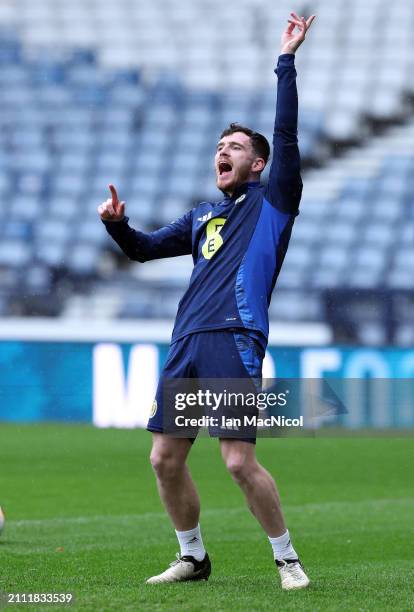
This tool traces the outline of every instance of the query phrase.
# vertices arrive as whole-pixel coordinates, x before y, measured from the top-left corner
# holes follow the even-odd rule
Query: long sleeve
[[[148,234],[134,229],[129,226],[127,216],[120,222],[103,221],[108,232],[122,250],[130,259],[135,261],[144,262],[155,259],[191,254],[192,250],[192,210],[182,217],[162,228]]]
[[[302,182],[300,174],[300,156],[297,137],[298,119],[298,98],[296,82],[296,71],[294,62],[295,56],[291,54],[284,54],[279,57],[277,69],[275,71],[278,77],[276,112],[273,139],[273,153],[266,193],[267,198],[273,206],[286,213],[297,214],[302,192]]]

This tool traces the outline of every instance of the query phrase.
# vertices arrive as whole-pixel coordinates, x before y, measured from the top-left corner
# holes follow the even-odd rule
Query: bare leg
[[[240,440],[224,439],[220,440],[221,452],[227,468],[235,481],[243,491],[250,510],[257,519],[269,537],[278,537],[287,532],[281,508],[279,495],[274,481],[270,474],[259,464],[256,458],[254,445]]]
[[[194,528],[198,525],[200,512],[200,503],[198,495],[186,464],[186,460],[192,445],[188,439],[171,438],[160,433],[153,433],[153,443],[150,460],[156,475],[158,488],[161,499],[177,531],[186,531]]]

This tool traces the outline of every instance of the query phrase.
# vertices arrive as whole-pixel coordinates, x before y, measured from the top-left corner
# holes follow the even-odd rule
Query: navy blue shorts
[[[172,379],[194,379],[194,388],[197,388],[197,379],[205,379],[216,380],[216,384],[220,385],[217,379],[245,379],[240,381],[245,390],[257,391],[257,381],[261,381],[264,352],[259,342],[242,329],[235,330],[222,330],[193,333],[177,341],[171,345],[164,368],[160,377],[152,412],[147,425],[148,430],[154,432],[165,433],[165,420],[167,409],[170,413],[173,408],[164,406],[166,382]],[[233,435],[221,427],[209,427],[210,436],[222,438],[236,437],[245,441],[255,443],[255,428],[248,431],[249,435],[245,437]],[[196,434],[188,437],[194,439]]]

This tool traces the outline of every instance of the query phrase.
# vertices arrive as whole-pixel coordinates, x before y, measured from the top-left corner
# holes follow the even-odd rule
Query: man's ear
[[[256,158],[254,162],[253,161],[252,170],[254,172],[261,173],[264,169],[266,165],[266,163],[264,159],[262,158]]]

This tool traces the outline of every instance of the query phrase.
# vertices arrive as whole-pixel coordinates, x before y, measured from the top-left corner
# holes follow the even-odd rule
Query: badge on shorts
[[[158,400],[154,399],[151,409],[150,413],[149,418],[153,418],[155,415],[157,411],[157,401]]]

